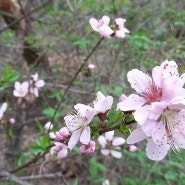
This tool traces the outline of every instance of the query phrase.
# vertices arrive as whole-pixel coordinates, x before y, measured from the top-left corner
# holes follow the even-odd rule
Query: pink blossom
[[[133,152],[137,151],[137,147],[134,145],[129,145],[128,147],[128,151]]]
[[[3,103],[0,108],[0,121],[3,117],[4,113],[7,109],[7,103]]]
[[[99,34],[103,37],[107,38],[111,38],[111,36],[114,32],[109,26],[110,18],[107,16],[103,16],[100,20],[94,19],[96,18],[91,18],[89,21],[89,22],[91,26],[94,31],[99,32]]]
[[[124,24],[126,21],[126,19],[120,18],[116,18],[115,20],[115,24],[118,30],[119,28],[120,30],[124,28]]]
[[[16,123],[16,120],[14,118],[10,118],[7,122],[7,124],[8,124],[12,125]]]
[[[170,101],[173,97],[178,96],[185,94],[185,90],[183,89],[184,81],[184,77],[185,75],[183,73],[180,77],[178,73],[178,68],[177,64],[173,61],[165,61],[159,66],[154,67],[152,73],[152,77],[136,69],[134,69],[128,72],[127,76],[132,88],[134,88],[138,94],[132,94],[126,98],[126,100],[122,102],[118,103],[117,108],[123,111],[126,111],[135,110],[144,105],[151,104],[152,102],[165,101]]]
[[[55,146],[51,147],[50,152],[52,154],[57,154],[57,157],[60,159],[66,158],[68,153],[68,148],[65,144],[57,142],[54,143]]]
[[[125,143],[125,139],[124,139],[120,137],[114,137],[114,131],[108,131],[110,132],[106,132],[105,134],[98,137],[98,141],[101,146],[102,147],[101,152],[103,155],[107,155],[111,153],[115,158],[120,158],[122,157],[122,153],[120,152],[121,148],[119,147]]]
[[[181,148],[185,148],[185,123],[185,92],[183,88],[184,82],[184,74],[180,76],[178,72],[178,68],[177,64],[173,61],[165,61],[159,66],[153,68],[152,74],[152,78],[138,70],[132,70],[128,75],[128,79],[132,87],[137,91],[139,95],[132,94],[124,101],[118,104],[118,108],[124,111],[131,110],[135,110],[134,115],[135,120],[139,125],[131,134],[128,138],[127,141],[128,144],[133,144],[142,140],[147,139],[146,153],[149,159],[158,161],[164,159],[168,152],[170,148],[178,152]]]
[[[127,96],[124,94],[122,94],[119,98],[119,102],[124,102],[122,101],[126,100]]]
[[[90,141],[86,146],[85,144],[80,147],[80,152],[83,153],[93,153],[95,150],[95,142],[94,141]]]
[[[113,102],[113,97],[111,96],[107,96],[107,97],[102,94],[104,93],[102,93],[99,91],[98,90],[96,99],[93,103],[93,106],[96,113],[96,115],[100,113],[107,113],[107,111],[111,109]]]
[[[129,30],[124,27],[124,23],[126,22],[126,19],[120,18],[116,18],[115,21],[116,29],[114,35],[115,37],[123,39],[121,38],[125,38],[127,32],[128,34],[129,32]]]
[[[62,128],[58,131],[55,133],[50,133],[50,138],[54,139],[56,141],[62,141],[67,138],[71,135],[67,127],[64,127]]]
[[[28,92],[29,83],[27,82],[23,82],[22,84],[19,82],[15,82],[14,86],[15,90],[13,91],[13,95],[17,97],[21,97],[21,98],[26,96]]]
[[[87,106],[82,104],[78,104],[74,106],[77,111],[77,113],[75,114],[70,114],[64,117],[65,123],[67,127],[71,133],[72,134],[69,140],[68,144],[68,148],[71,149],[75,146],[78,142],[79,141],[83,144],[87,145],[90,141],[90,135],[91,135],[90,131],[90,127],[89,125],[94,116],[95,113],[93,109],[89,106]]]
[[[88,66],[88,70],[89,72],[93,72],[95,70],[96,66],[93,64],[89,64]]]
[[[146,150],[147,156],[151,159],[156,161],[161,160],[165,157],[167,153],[170,148],[175,151],[180,151],[180,149],[185,149],[185,101],[184,97],[176,97],[169,102],[170,103],[164,102],[156,102],[152,104],[149,108],[143,107],[136,111],[134,114],[136,120],[141,125],[136,130],[131,133],[127,140],[128,144],[133,144],[140,141],[144,139],[148,139]],[[145,116],[140,116],[141,111]]]
[[[45,82],[42,80],[38,79],[38,74],[36,73],[33,75],[31,75],[30,86],[30,90],[29,88],[30,92],[31,93],[35,95],[35,97],[38,97],[39,95],[39,91],[37,90],[45,85]]]

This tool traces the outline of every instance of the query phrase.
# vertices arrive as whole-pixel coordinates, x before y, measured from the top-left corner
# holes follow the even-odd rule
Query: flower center
[[[150,84],[142,94],[142,95],[146,100],[146,104],[151,104],[153,102],[160,101],[162,96],[162,90],[153,83],[151,84]]]

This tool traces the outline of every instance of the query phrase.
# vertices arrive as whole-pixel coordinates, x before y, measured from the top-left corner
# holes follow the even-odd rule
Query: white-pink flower
[[[185,74],[182,74],[180,77],[178,73],[178,68],[177,64],[173,61],[165,61],[159,66],[154,67],[152,71],[152,77],[136,69],[134,69],[128,72],[127,76],[128,80],[130,83],[132,88],[136,89],[137,94],[132,94],[126,98],[123,102],[118,103],[117,108],[123,111],[126,111],[135,110],[144,105],[151,104],[152,102],[165,101],[169,102],[170,100],[176,96],[182,96],[185,94],[185,90],[183,87],[185,81],[184,78]]]
[[[39,96],[39,91],[37,90],[45,85],[45,82],[43,80],[39,79],[38,78],[38,74],[36,73],[33,75],[31,75],[30,86],[29,91],[30,89],[30,93],[34,94],[36,98],[37,97]]]
[[[94,141],[90,141],[87,145],[83,144],[85,145],[80,146],[80,152],[83,153],[93,153],[95,151],[95,147],[96,143]]]
[[[107,113],[107,111],[111,109],[113,102],[113,97],[111,96],[104,96],[103,93],[102,93],[99,91],[98,90],[96,99],[93,103],[93,106],[96,113],[96,115],[100,113]]]
[[[108,154],[112,153],[110,154],[116,158],[121,158],[122,156],[122,154],[120,150],[122,149],[119,147],[125,143],[125,139],[124,139],[121,137],[114,137],[114,131],[108,131],[110,132],[106,132],[105,134],[98,137],[98,141],[101,146],[102,147],[101,152],[103,155],[110,155]]]
[[[149,107],[145,106],[135,111],[134,115],[135,119],[140,125],[136,130],[134,130],[128,138],[127,141],[128,144],[133,144],[142,140],[147,139],[148,141],[146,149],[146,153],[149,158],[156,161],[161,160],[165,157],[170,148],[175,151],[180,151],[180,149],[185,149],[185,101],[184,97],[176,97],[169,102],[170,103],[164,102],[155,102],[151,104],[153,105]]]
[[[146,153],[149,158],[156,161],[161,160],[165,157],[171,147],[174,151],[178,151],[182,148],[185,148],[185,92],[183,88],[184,82],[184,73],[180,76],[178,72],[178,68],[177,64],[173,61],[165,61],[159,66],[153,68],[152,73],[152,78],[140,71],[135,69],[128,73],[128,79],[132,86],[136,91],[139,95],[133,94],[129,96],[122,102],[118,103],[118,109],[124,111],[135,110],[134,114],[133,114],[136,121],[139,125],[137,129],[134,130],[128,138],[127,141],[128,144],[133,144],[142,140],[147,139],[148,143],[147,142]]]
[[[3,103],[0,108],[0,121],[3,117],[4,113],[7,109],[7,103]]]
[[[103,16],[100,20],[94,19],[96,18],[91,18],[89,21],[90,24],[93,30],[97,32],[103,37],[107,38],[111,38],[111,36],[114,32],[110,27],[109,25],[110,19],[108,16]]]
[[[121,38],[125,38],[127,32],[128,34],[129,32],[129,30],[125,28],[124,24],[126,21],[126,19],[120,18],[116,18],[115,21],[116,29],[114,35],[115,37],[123,39]]]
[[[75,114],[70,114],[64,117],[65,123],[67,127],[71,133],[72,134],[69,140],[68,144],[68,148],[71,149],[75,146],[78,142],[79,141],[83,144],[87,145],[90,141],[90,137],[91,135],[90,131],[90,127],[89,125],[95,114],[95,113],[94,109],[89,106],[88,106],[81,104],[77,104],[73,107],[76,109],[77,113]]]
[[[22,83],[18,82],[15,82],[14,86],[15,90],[13,91],[13,95],[17,97],[21,97],[22,98],[26,96],[28,92],[29,87],[29,83],[27,81]]]
[[[68,148],[65,144],[57,142],[54,143],[55,146],[51,147],[50,152],[52,155],[55,154],[57,154],[57,157],[60,159],[66,158],[68,154]]]

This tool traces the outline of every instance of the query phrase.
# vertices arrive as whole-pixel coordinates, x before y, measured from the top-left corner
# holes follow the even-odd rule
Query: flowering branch
[[[51,121],[52,122],[53,122],[57,112],[67,93],[71,87],[74,81],[78,75],[80,73],[87,62],[89,58],[90,58],[93,53],[98,47],[101,43],[103,41],[104,37],[102,37],[96,44],[88,55],[84,60],[83,58],[83,62],[79,68],[76,72],[75,74],[69,83],[69,84],[65,91],[64,92],[64,93],[61,99],[58,103],[52,118]]]

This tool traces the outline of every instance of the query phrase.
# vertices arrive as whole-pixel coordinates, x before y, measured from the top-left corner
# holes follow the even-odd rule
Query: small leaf
[[[30,151],[31,151],[35,153],[42,153],[46,151],[46,149],[41,146],[31,146],[29,147]]]

